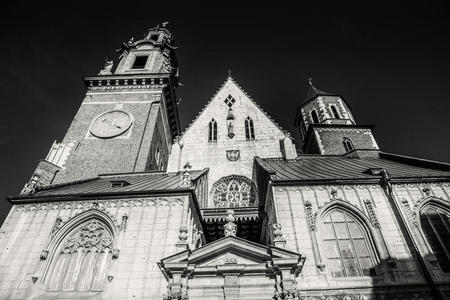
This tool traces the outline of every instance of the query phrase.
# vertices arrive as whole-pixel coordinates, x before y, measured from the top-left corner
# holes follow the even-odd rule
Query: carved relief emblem
[[[227,158],[229,161],[233,161],[233,162],[238,160],[240,157],[240,150],[227,150],[226,153]]]

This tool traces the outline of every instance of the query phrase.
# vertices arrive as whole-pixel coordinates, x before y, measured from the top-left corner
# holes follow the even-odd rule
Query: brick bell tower
[[[307,154],[338,155],[346,154],[359,156],[363,155],[370,156],[377,152],[379,148],[373,134],[373,126],[358,125],[355,120],[348,105],[342,96],[325,92],[318,89],[312,84],[312,79],[309,79],[309,89],[304,103],[298,107],[296,119],[296,126],[299,131],[303,147],[302,150]]]
[[[163,24],[149,30],[143,38],[138,40],[132,38],[119,49],[119,62],[113,72],[113,61],[106,61],[104,68],[95,76],[85,76],[86,94],[75,117],[62,141],[54,143],[45,159],[40,161],[32,179],[40,184],[49,184],[65,182],[92,177],[104,173],[137,172],[155,170],[165,170],[173,138],[179,134],[180,130],[175,94],[175,90],[178,85],[178,66],[174,51],[175,47],[172,35],[166,27],[167,23]]]

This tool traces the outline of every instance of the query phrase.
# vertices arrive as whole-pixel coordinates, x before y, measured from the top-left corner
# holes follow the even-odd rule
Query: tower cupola
[[[174,52],[177,47],[175,46],[172,34],[166,27],[169,22],[165,22],[155,27],[150,29],[140,41],[132,38],[127,42],[122,44],[121,48],[116,51],[120,54],[120,60],[115,72],[115,74],[161,74],[163,73],[170,74],[177,78],[178,76],[178,64]]]
[[[334,154],[344,154],[352,151],[356,149],[372,150],[374,149],[378,150],[378,146],[375,141],[372,134],[372,127],[368,126],[358,126],[352,114],[350,107],[341,95],[322,91],[314,86],[311,77],[308,81],[308,91],[304,102],[298,108],[296,119],[296,123],[303,145],[303,151],[307,153]]]

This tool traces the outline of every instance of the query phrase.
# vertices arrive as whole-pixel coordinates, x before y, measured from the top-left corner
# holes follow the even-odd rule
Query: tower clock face
[[[132,118],[130,114],[124,111],[120,110],[112,110],[104,113],[97,117],[92,124],[90,130],[91,134],[99,138],[112,138],[118,136],[122,134],[129,129],[132,124]]]

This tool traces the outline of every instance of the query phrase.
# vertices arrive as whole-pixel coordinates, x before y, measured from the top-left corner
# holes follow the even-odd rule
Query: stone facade
[[[188,160],[194,169],[210,168],[208,186],[210,187],[221,178],[230,175],[242,175],[248,178],[252,178],[254,157],[279,157],[294,158],[296,154],[295,146],[289,134],[281,129],[235,82],[230,76],[211,100],[188,127],[180,138],[172,147],[172,152],[169,159],[168,171],[179,171]],[[229,122],[227,119],[229,107],[224,101],[230,95],[236,100],[232,106],[234,134],[233,139],[228,136],[227,126]],[[248,116],[254,121],[255,139],[247,139],[245,133],[245,121]],[[208,141],[208,125],[213,118],[217,123],[217,141]],[[233,161],[228,158],[226,153],[231,150],[239,150],[239,158]],[[210,198],[206,206],[213,206]]]
[[[186,130],[180,134],[175,92],[178,82],[178,68],[171,34],[164,23],[148,31],[143,40],[123,42],[117,68],[113,71],[113,61],[108,61],[98,75],[85,78],[87,93],[62,142],[55,142],[19,195],[7,198],[14,205],[0,230],[0,299],[49,299],[280,300],[450,299],[450,164],[384,153],[380,150],[370,127],[358,125],[343,97],[318,90],[311,84],[306,100],[297,110],[296,121],[304,153],[297,153],[291,136],[266,114],[230,76]]]

